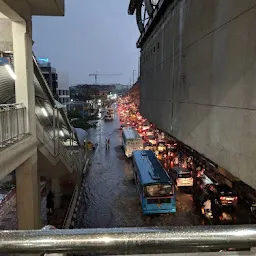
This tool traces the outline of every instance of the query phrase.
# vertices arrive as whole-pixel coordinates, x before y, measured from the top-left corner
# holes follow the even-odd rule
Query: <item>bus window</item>
[[[173,186],[168,184],[169,185],[163,184],[165,185],[159,184],[155,185],[149,185],[145,187],[145,195],[150,197],[159,196],[168,196],[173,194]]]
[[[147,201],[148,204],[160,204],[167,203],[171,203],[171,198],[162,198],[160,199],[156,198],[158,199],[153,198],[155,199],[148,198]]]

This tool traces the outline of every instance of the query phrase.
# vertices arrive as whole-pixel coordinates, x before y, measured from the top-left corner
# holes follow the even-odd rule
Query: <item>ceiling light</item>
[[[6,64],[4,65],[10,76],[15,80],[16,80],[16,76],[13,70],[9,64]]]

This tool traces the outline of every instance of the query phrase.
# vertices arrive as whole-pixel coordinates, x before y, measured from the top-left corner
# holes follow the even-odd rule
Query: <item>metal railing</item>
[[[73,146],[69,147],[64,146],[63,142],[62,142],[61,138],[57,137],[54,139],[50,134],[40,122],[41,121],[37,120],[37,136],[38,138],[43,144],[49,153],[54,157],[60,156],[63,162],[67,165],[72,169],[79,172],[82,172],[82,166],[84,162],[84,157],[80,157],[81,153],[80,155],[79,153],[79,157],[73,152],[72,147]]]
[[[2,148],[14,143],[17,141],[21,140],[23,138],[27,131],[26,114],[26,109],[23,104],[17,104],[19,103],[15,104],[0,104],[0,148]]]
[[[0,252],[19,253],[38,253],[42,252],[47,253],[70,253],[81,252],[84,254],[89,254],[93,253],[100,254],[117,254],[121,255],[128,254],[146,254],[169,253],[177,252],[181,253],[196,252],[218,252],[232,248],[240,250],[248,251],[256,246],[256,225],[242,225],[240,226],[199,226],[152,228],[126,228],[104,229],[88,229],[58,230],[2,231],[0,233]]]
[[[63,229],[67,229],[71,227],[70,226],[71,222],[75,207],[78,196],[79,188],[78,190],[78,185],[76,185],[72,195],[72,198],[71,198],[69,206],[67,211],[65,217],[62,227]]]

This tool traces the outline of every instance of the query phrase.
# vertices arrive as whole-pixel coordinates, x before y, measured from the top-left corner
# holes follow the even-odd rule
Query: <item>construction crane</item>
[[[119,73],[120,74],[100,74],[96,72],[96,73],[89,74],[89,76],[94,76],[95,80],[95,84],[97,84],[98,80],[98,76],[119,76],[124,75]]]

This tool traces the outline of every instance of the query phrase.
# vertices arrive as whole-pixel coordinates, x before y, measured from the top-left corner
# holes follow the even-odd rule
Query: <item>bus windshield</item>
[[[168,196],[173,195],[173,186],[170,184],[157,184],[153,185],[149,185],[145,186],[145,196],[149,197],[153,197]]]

